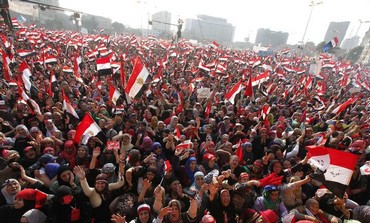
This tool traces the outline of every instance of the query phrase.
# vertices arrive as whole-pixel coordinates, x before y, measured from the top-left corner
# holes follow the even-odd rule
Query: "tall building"
[[[263,46],[270,46],[273,48],[287,43],[287,42],[289,35],[287,32],[283,32],[279,31],[280,32],[269,30],[271,29],[265,29],[262,28],[258,29],[255,41],[255,44],[260,44]]]
[[[342,44],[341,47],[342,48],[348,50],[349,50],[357,46],[358,46],[358,45],[360,41],[360,37],[358,36],[353,36],[353,37],[345,39]]]
[[[186,19],[185,24],[184,35],[186,34],[188,38],[201,40],[214,41],[225,43],[233,42],[235,32],[235,28],[232,24],[228,23],[226,19],[222,18],[214,17],[206,15],[198,15],[196,19]]]
[[[332,22],[330,23],[325,36],[324,41],[326,43],[332,40],[335,36],[338,37],[338,41],[339,41],[338,45],[340,46],[345,36],[350,23],[349,21],[346,21],[342,22]]]
[[[370,65],[370,28],[366,33],[362,41],[361,46],[364,46],[362,53],[359,58],[358,63],[367,64],[365,65]]]
[[[154,30],[166,32],[170,32],[171,28],[171,13],[167,11],[161,11],[152,15],[152,29]]]

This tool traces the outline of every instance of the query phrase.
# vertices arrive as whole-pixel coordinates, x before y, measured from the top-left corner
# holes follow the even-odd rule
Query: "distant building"
[[[330,23],[325,36],[324,41],[326,43],[330,41],[336,36],[338,37],[338,41],[339,41],[338,45],[341,46],[341,44],[345,36],[350,23],[349,21],[345,21],[343,22],[332,22]]]
[[[184,36],[187,36],[188,38],[200,40],[214,41],[224,43],[228,43],[233,42],[235,32],[235,28],[232,24],[228,23],[226,19],[204,15],[198,15],[198,19],[186,19],[185,22]]]
[[[171,28],[171,13],[167,11],[159,11],[161,12],[154,13],[152,16],[152,28],[153,30],[162,31],[167,33],[170,32]]]
[[[361,46],[364,46],[364,48],[360,57],[358,61],[358,63],[361,63],[366,65],[370,65],[370,28],[366,33],[361,44]]]
[[[358,46],[358,45],[360,41],[360,37],[358,36],[354,36],[350,38],[344,40],[341,46],[341,48],[348,50],[349,50],[357,46]]]
[[[261,46],[271,46],[271,48],[286,44],[290,33],[278,31],[280,32],[269,30],[271,29],[266,29],[260,28],[262,29],[258,29],[255,41],[255,44],[261,44]]]

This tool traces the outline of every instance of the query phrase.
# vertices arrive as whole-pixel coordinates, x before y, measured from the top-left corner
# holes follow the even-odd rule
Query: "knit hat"
[[[60,166],[58,163],[49,163],[47,164],[46,164],[44,168],[45,168],[45,172],[46,174],[49,178],[50,179],[54,178],[57,174],[57,172]]]
[[[279,219],[277,215],[274,211],[270,210],[267,210],[263,211],[258,212],[262,215],[263,219],[269,223],[276,223],[278,220]]]
[[[138,206],[137,211],[138,215],[143,211],[151,212],[149,211],[151,210],[149,205],[145,204],[140,204],[142,205]]]
[[[35,208],[41,208],[44,203],[46,202],[47,198],[47,194],[36,189],[27,188],[19,192],[16,196],[16,198],[26,200],[30,200],[35,201]]]
[[[204,215],[201,220],[201,223],[216,223],[216,222],[213,216],[211,215],[207,215],[209,214],[205,215]]]

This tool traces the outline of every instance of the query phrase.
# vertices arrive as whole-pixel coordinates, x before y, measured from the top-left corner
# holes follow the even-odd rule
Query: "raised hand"
[[[80,180],[86,179],[85,178],[86,175],[84,169],[80,166],[75,166],[73,170],[73,171]]]
[[[148,179],[144,179],[143,182],[143,186],[145,189],[149,189],[152,185],[152,184]]]
[[[93,157],[97,157],[101,154],[101,150],[100,147],[95,147],[93,151]]]
[[[120,214],[113,214],[111,217],[111,221],[112,221],[116,223],[123,223],[127,222],[125,220],[125,216],[121,216]]]

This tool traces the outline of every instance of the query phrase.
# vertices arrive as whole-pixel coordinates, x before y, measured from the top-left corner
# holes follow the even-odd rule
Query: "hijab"
[[[192,182],[194,182],[194,174],[198,171],[198,167],[197,169],[196,167],[194,171],[191,171],[190,167],[190,163],[194,161],[196,162],[197,161],[195,157],[189,157],[186,162],[185,165],[185,172],[187,176],[191,181]]]
[[[30,210],[29,210],[25,213],[24,213],[22,217],[25,217],[28,221],[30,223],[42,223],[46,222],[47,217],[46,216],[43,212],[37,209],[32,209]]]

